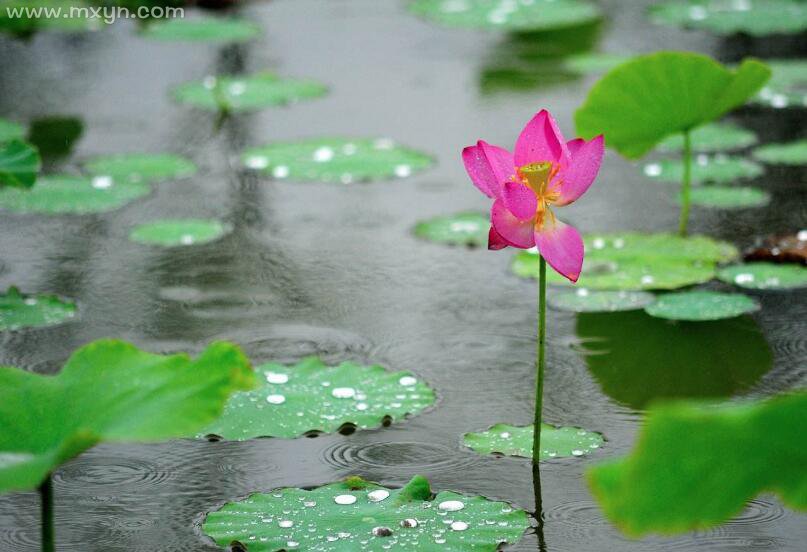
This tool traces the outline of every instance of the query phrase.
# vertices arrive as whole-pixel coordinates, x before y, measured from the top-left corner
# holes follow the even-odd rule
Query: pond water
[[[252,4],[240,11],[265,29],[262,38],[244,45],[227,46],[149,41],[137,36],[128,21],[85,36],[41,33],[26,43],[0,37],[0,115],[24,121],[48,115],[74,115],[84,122],[84,134],[73,157],[47,168],[61,172],[96,154],[141,151],[181,153],[200,165],[196,177],[160,184],[153,194],[109,215],[40,217],[3,214],[0,218],[0,284],[76,298],[81,313],[75,321],[49,328],[0,334],[0,363],[52,374],[75,347],[102,337],[120,337],[152,352],[200,351],[209,340],[226,339],[240,344],[255,362],[289,361],[317,353],[330,362],[352,360],[415,372],[438,391],[438,403],[423,414],[388,428],[307,439],[212,443],[188,440],[145,446],[101,445],[67,464],[54,475],[59,550],[150,551],[218,550],[197,528],[203,513],[251,492],[283,486],[316,486],[353,474],[391,486],[404,484],[415,474],[427,475],[435,489],[450,489],[508,501],[530,511],[534,506],[531,466],[525,459],[482,457],[463,447],[460,435],[502,422],[525,424],[532,421],[536,286],[509,273],[511,253],[446,247],[415,239],[410,230],[422,218],[486,208],[488,202],[467,180],[458,152],[478,137],[509,147],[526,119],[543,106],[552,110],[567,135],[572,135],[572,115],[596,77],[561,79],[538,64],[525,67],[519,53],[541,45],[498,35],[438,28],[405,13],[403,1],[355,0],[348,1],[298,0]],[[608,442],[591,456],[542,463],[543,536],[531,530],[512,551],[803,550],[807,521],[767,495],[754,500],[736,519],[716,529],[668,539],[627,540],[604,519],[580,475],[589,465],[631,449],[645,404],[659,396],[763,396],[807,384],[807,291],[757,293],[763,308],[751,317],[699,325],[669,323],[635,313],[579,315],[550,311],[544,420],[603,432]],[[273,182],[239,168],[242,150],[274,141],[317,136],[389,137],[436,156],[436,166],[403,180],[352,185]],[[600,177],[584,200],[563,212],[581,231],[666,230],[677,227],[676,187],[648,181],[637,166],[608,151]],[[169,87],[213,73],[267,70],[326,82],[331,93],[322,99],[226,120],[217,133],[214,115],[182,108],[168,98]],[[620,53],[682,48],[705,52],[727,62],[746,55],[805,55],[807,43],[732,40],[655,26],[645,19],[646,2],[601,1],[608,19],[595,43],[598,49]],[[795,231],[807,222],[807,188],[803,169],[771,170],[758,182],[774,196],[768,208],[724,212],[694,208],[691,229],[748,247],[756,236]],[[177,217],[218,218],[231,224],[232,232],[212,244],[166,250],[127,241],[128,230],[146,220]],[[33,492],[0,496],[0,550],[12,552],[38,550],[39,499]],[[793,140],[806,122],[805,110],[753,110],[743,111],[732,120],[758,132],[763,142]],[[513,88],[500,69],[519,66],[538,84]]]

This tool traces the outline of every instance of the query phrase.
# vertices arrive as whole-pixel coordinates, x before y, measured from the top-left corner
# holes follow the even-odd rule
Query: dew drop
[[[662,168],[661,165],[654,163],[644,166],[644,172],[646,176],[653,177],[660,176],[662,172]]]
[[[191,245],[193,244],[195,240],[193,235],[187,234],[183,234],[180,238],[180,242],[184,245]]]
[[[571,454],[574,456],[582,456],[584,453],[585,452],[579,449],[575,449],[571,451]]]
[[[113,184],[113,180],[111,176],[102,175],[104,176],[96,176],[92,178],[91,184],[93,188],[100,189],[109,189]]]
[[[452,530],[457,531],[464,531],[468,529],[468,524],[464,522],[460,521],[454,521],[450,526]]]
[[[368,405],[365,403],[357,403],[355,406],[356,409],[360,411],[365,411],[368,409]]]
[[[353,398],[356,393],[355,389],[348,387],[337,387],[332,390],[332,396],[336,398],[343,399]]]
[[[278,525],[282,528],[289,528],[293,527],[294,523],[292,520],[282,520],[278,522]]]
[[[387,527],[375,527],[372,531],[373,535],[380,537],[390,537],[393,535],[393,531]]]
[[[289,176],[290,170],[288,166],[282,165],[278,165],[272,169],[272,177],[280,179],[285,178]],[[268,165],[268,159],[267,161],[267,167]]]
[[[264,156],[251,156],[246,159],[246,167],[253,169],[264,169],[268,167],[269,163],[269,159]]]
[[[462,510],[465,506],[463,502],[454,500],[450,500],[448,501],[444,501],[439,504],[438,507],[441,511],[452,512]]]
[[[377,489],[368,493],[368,499],[372,502],[379,502],[384,500],[390,496],[390,494],[387,490],[383,489]]]
[[[397,165],[394,169],[394,173],[397,177],[404,178],[409,176],[412,174],[412,170],[411,166],[407,165]]]
[[[267,396],[266,400],[268,403],[276,405],[283,404],[286,400],[285,396],[277,394],[271,394]]]
[[[418,527],[418,522],[416,519],[412,518],[408,518],[403,520],[400,522],[401,527],[408,528],[413,528]]]
[[[228,91],[231,95],[238,96],[242,95],[246,90],[247,88],[245,83],[240,81],[232,82],[228,88]]]
[[[267,372],[265,375],[267,382],[271,384],[283,384],[287,383],[289,378],[287,374],[271,372]]]
[[[404,376],[399,379],[399,383],[400,385],[410,387],[408,386],[413,386],[417,383],[417,379],[411,376]]]
[[[334,503],[342,505],[349,505],[353,504],[357,501],[357,497],[353,495],[339,495],[334,498]]]
[[[334,155],[334,150],[328,146],[324,146],[319,148],[314,152],[313,157],[314,161],[320,163],[329,161],[333,159]]]

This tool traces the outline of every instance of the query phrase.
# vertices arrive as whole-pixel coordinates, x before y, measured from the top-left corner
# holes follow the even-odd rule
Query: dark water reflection
[[[541,55],[520,55],[503,36],[439,29],[406,15],[396,0],[294,0],[248,5],[243,11],[266,29],[255,44],[226,47],[141,41],[126,22],[86,36],[39,35],[27,44],[0,38],[0,115],[24,121],[67,113],[84,121],[84,136],[53,170],[75,170],[77,162],[94,155],[130,151],[171,151],[189,156],[201,167],[197,177],[157,185],[152,195],[117,212],[93,217],[0,216],[0,288],[15,283],[27,292],[46,291],[76,298],[81,317],[65,326],[0,335],[0,363],[53,373],[75,347],[100,337],[120,337],[154,352],[200,351],[210,339],[230,339],[241,344],[256,363],[320,354],[330,362],[350,359],[415,372],[438,390],[438,402],[432,410],[391,428],[293,441],[264,439],[241,443],[185,441],[140,446],[102,445],[66,465],[56,475],[56,516],[61,550],[119,552],[217,550],[197,532],[200,514],[251,492],[282,486],[313,486],[355,473],[391,485],[403,485],[416,473],[429,477],[435,488],[480,493],[533,511],[535,500],[529,461],[479,457],[462,446],[460,435],[503,421],[520,424],[532,421],[535,286],[508,274],[509,254],[441,247],[415,240],[409,230],[419,219],[460,211],[485,209],[488,203],[467,181],[457,153],[478,136],[509,147],[526,119],[540,107],[550,107],[570,135],[573,112],[595,79],[590,77],[522,88],[484,87],[485,73],[497,66],[538,67]],[[541,467],[542,537],[533,530],[513,550],[532,551],[802,550],[807,534],[805,521],[768,496],[757,499],[733,522],[716,529],[670,539],[626,540],[604,520],[580,476],[591,463],[630,450],[641,418],[636,409],[657,393],[763,396],[807,383],[807,293],[757,293],[764,307],[754,318],[694,328],[662,326],[635,313],[601,319],[551,312],[545,406],[547,421],[604,432],[609,442],[592,457],[548,462]],[[432,169],[405,181],[353,186],[298,185],[261,180],[239,169],[237,156],[246,146],[316,135],[388,136],[434,154],[440,162]],[[224,120],[217,131],[215,116],[175,106],[166,95],[170,86],[217,71],[251,72],[261,70],[317,79],[333,90],[325,99]],[[637,167],[609,153],[599,180],[582,202],[565,210],[567,220],[585,231],[672,229],[677,221],[673,188],[647,183]],[[765,209],[725,213],[695,209],[692,228],[747,247],[758,235],[793,232],[807,223],[803,173],[771,171],[757,183],[773,191],[776,201]],[[651,26],[643,18],[643,2],[602,1],[609,19],[599,31],[599,49],[616,52],[686,47],[736,60],[741,47],[707,35]],[[131,226],[157,217],[217,217],[234,225],[234,233],[213,244],[169,252],[128,242]],[[38,502],[32,493],[0,497],[0,551],[36,551]],[[738,119],[769,140],[792,140],[804,131],[803,111],[745,110]],[[700,346],[707,347],[708,371],[691,357]],[[678,380],[664,378],[664,367],[676,366]],[[640,376],[652,376],[654,388],[644,390]],[[635,367],[609,365],[608,357]],[[639,348],[650,355],[641,366]]]

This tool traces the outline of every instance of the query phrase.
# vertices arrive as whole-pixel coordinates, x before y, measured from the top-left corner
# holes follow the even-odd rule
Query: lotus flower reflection
[[[475,186],[494,201],[491,211],[491,225],[488,249],[500,249],[509,246],[525,249],[535,247],[553,269],[575,283],[581,271],[584,253],[583,241],[578,231],[557,218],[552,208],[571,204],[585,193],[598,174],[604,151],[604,140],[602,134],[588,141],[579,138],[566,142],[550,112],[542,109],[524,128],[517,140],[514,153],[480,140],[475,146],[466,147],[462,153],[465,167]]]

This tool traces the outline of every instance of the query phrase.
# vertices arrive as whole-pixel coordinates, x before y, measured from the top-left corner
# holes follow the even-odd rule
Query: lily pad
[[[10,287],[5,294],[0,295],[0,331],[13,330],[29,327],[39,327],[55,325],[71,319],[76,315],[77,310],[75,304],[52,295],[22,295],[16,287]]]
[[[799,0],[676,0],[651,6],[652,21],[662,24],[708,31],[724,35],[743,33],[756,36],[764,36],[774,34],[795,34],[807,29],[807,6]]]
[[[490,218],[486,214],[474,212],[467,212],[438,217],[420,222],[414,227],[414,232],[417,237],[430,241],[452,245],[463,245],[475,247],[482,247],[487,245],[490,226]]]
[[[757,137],[754,132],[731,123],[710,123],[697,128],[691,132],[691,148],[697,152],[710,152],[742,149],[757,143]],[[676,134],[667,138],[660,143],[657,149],[667,152],[681,152],[685,146],[682,134]]]
[[[23,126],[19,124],[3,119],[0,119],[0,143],[23,138],[25,134],[25,130]]]
[[[202,435],[213,435],[232,440],[245,440],[257,437],[295,438],[312,431],[333,433],[349,423],[361,429],[377,428],[390,421],[400,420],[409,415],[416,414],[434,403],[435,395],[429,387],[408,372],[389,372],[379,365],[363,366],[350,362],[345,362],[333,367],[326,366],[319,358],[309,357],[293,366],[269,363],[256,368],[265,384],[256,390],[234,396],[228,404],[222,417],[206,429]]]
[[[771,70],[759,61],[745,60],[737,70],[730,70],[706,55],[687,52],[660,52],[634,58],[610,71],[591,90],[583,106],[576,111],[575,118],[578,135],[589,139],[599,134],[607,135],[607,144],[629,159],[638,159],[647,153],[666,137],[693,129],[720,118],[726,113],[743,104],[757,93],[770,77]]]
[[[42,176],[30,191],[11,188],[0,189],[0,208],[17,213],[70,214],[82,214],[107,212],[121,207],[129,202],[149,194],[151,190],[147,184],[127,182],[114,182],[111,177],[97,176],[92,178],[66,175]]]
[[[156,154],[130,153],[128,154],[116,154],[97,157],[85,163],[85,169],[93,175],[109,176],[117,181],[140,182],[151,182],[188,177],[196,173],[196,166],[190,161],[182,157],[171,154]]]
[[[170,220],[161,220],[140,225],[134,228],[130,234],[130,239],[138,243],[168,247],[198,245],[215,241],[232,230],[231,226],[218,220],[196,219],[174,219]]]
[[[452,27],[519,32],[545,31],[580,26],[598,21],[602,15],[596,4],[583,0],[535,0],[531,2],[514,2],[507,0],[414,0],[409,5],[409,10],[414,14],[436,23]]]
[[[255,38],[261,33],[260,27],[246,20],[235,18],[199,17],[195,18],[170,18],[153,21],[143,31],[143,36],[153,39],[167,41],[207,42],[216,43],[232,43],[245,42]]]
[[[752,179],[764,174],[764,168],[759,164],[745,158],[720,154],[712,156],[705,154],[698,154],[695,158],[692,167],[691,177],[693,183],[729,183],[741,179]],[[645,165],[643,169],[645,176],[659,181],[680,183],[683,175],[683,162],[679,159],[665,159]]]
[[[690,200],[693,205],[710,208],[731,209],[738,209],[760,207],[767,205],[770,201],[770,193],[754,187],[720,186],[703,186],[693,188],[690,192]]]
[[[562,66],[567,70],[571,72],[584,75],[605,73],[630,60],[635,56],[628,54],[617,54],[589,52],[571,56],[565,59]]]
[[[781,264],[762,262],[755,262],[728,266],[722,269],[717,273],[717,277],[724,282],[733,284],[743,288],[752,289],[789,289],[807,286],[807,267],[794,264]]]
[[[316,138],[301,141],[276,143],[248,150],[243,156],[243,162],[247,168],[258,170],[275,178],[296,181],[348,183],[406,177],[433,164],[432,158],[420,152],[403,147],[388,139],[362,139]]]
[[[768,164],[800,166],[807,165],[807,139],[803,139],[798,141],[786,144],[771,144],[765,145],[754,150],[753,157],[758,160]]]
[[[37,174],[41,168],[41,159],[37,150],[32,146],[22,141],[14,139],[8,142],[0,143],[0,187],[5,186],[24,188],[30,188],[35,183]]]
[[[807,60],[801,59],[778,59],[766,61],[772,71],[772,78],[753,100],[754,103],[766,105],[778,109],[794,106],[799,107],[807,107]]]
[[[79,0],[1,0],[0,5],[0,31],[8,32],[17,36],[27,37],[37,30],[48,30],[72,33],[82,32],[100,29],[106,24],[101,14],[95,18],[90,10],[90,3]],[[19,17],[11,17],[11,10],[15,8],[23,8],[30,10]],[[61,10],[60,17],[48,16],[48,12],[53,13]],[[36,12],[37,8],[44,11]]]
[[[464,435],[464,444],[468,447],[481,454],[496,454],[528,458],[532,458],[533,444],[533,425],[525,426],[513,426],[505,424],[498,424],[485,431],[477,433],[468,433]],[[587,431],[576,427],[557,427],[542,423],[541,436],[541,460],[546,460],[554,458],[577,457],[588,454],[600,448],[604,442],[604,438],[599,433]]]
[[[725,293],[710,291],[696,290],[662,295],[653,304],[646,307],[645,312],[654,317],[673,320],[690,321],[711,321],[732,318],[757,311],[761,306],[752,298],[741,294]]]
[[[0,367],[0,466],[0,492],[34,489],[58,466],[100,442],[148,442],[191,435],[220,414],[225,401],[232,392],[252,388],[255,376],[239,347],[226,343],[211,344],[195,362],[186,355],[161,356],[144,352],[125,342],[113,340],[99,340],[75,351],[58,375],[46,376],[11,367]]]
[[[557,310],[575,312],[610,312],[625,311],[641,309],[655,301],[655,296],[651,293],[640,291],[594,291],[583,288],[579,288],[574,291],[559,291],[551,293],[547,299],[548,305]]]
[[[503,502],[494,502],[480,496],[472,497],[448,491],[433,494],[427,480],[421,476],[415,476],[403,489],[386,488],[356,477],[310,490],[291,488],[277,489],[270,493],[256,493],[241,501],[225,504],[221,509],[207,514],[201,530],[221,546],[228,546],[237,541],[251,552],[306,551],[355,552],[359,550],[373,552],[412,550],[427,552],[460,551],[496,551],[504,544],[517,542],[529,526],[527,513]]]
[[[178,102],[202,109],[217,111],[221,110],[239,112],[261,109],[267,107],[284,105],[307,99],[322,97],[328,89],[322,84],[309,80],[285,79],[270,73],[259,73],[251,76],[228,76],[220,77],[210,76],[199,82],[185,83],[173,89],[172,95]]]

